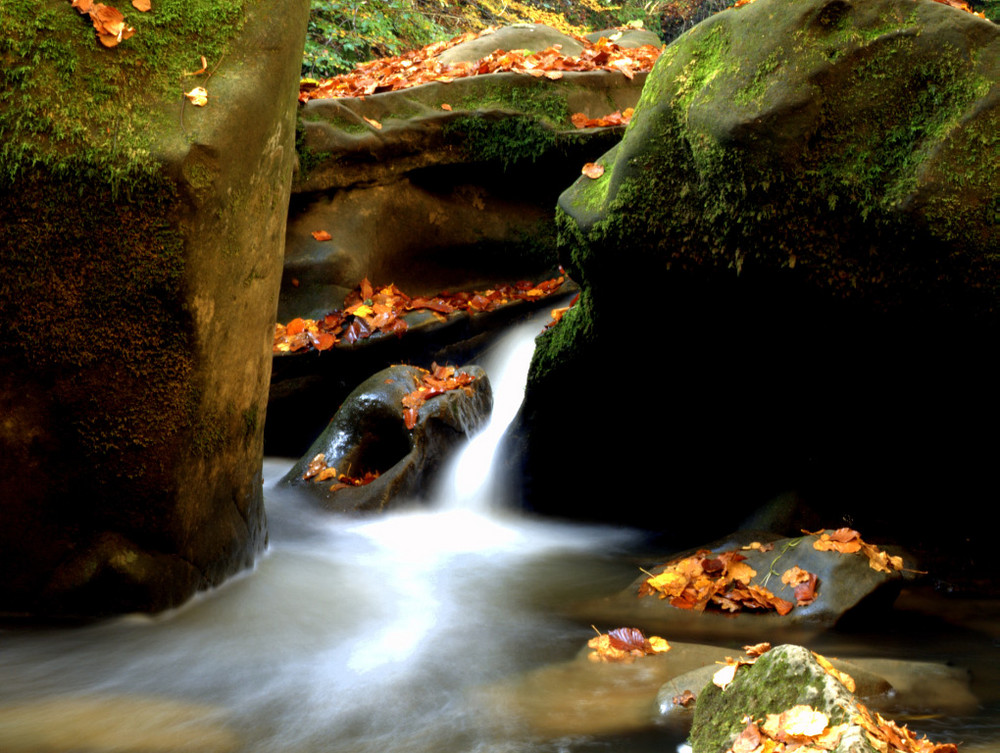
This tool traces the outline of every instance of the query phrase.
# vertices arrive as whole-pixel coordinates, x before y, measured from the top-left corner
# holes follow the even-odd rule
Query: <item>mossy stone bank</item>
[[[136,34],[110,49],[99,45],[89,19],[64,2],[3,0],[0,13],[5,90],[0,106],[4,137],[0,177],[0,469],[0,613],[11,616],[84,618],[137,610],[158,612],[250,565],[267,542],[260,473],[264,417],[288,203],[293,168],[296,95],[308,4],[300,0],[165,3],[146,14],[121,8]],[[197,108],[181,95],[199,84],[208,90],[208,105]],[[208,58],[208,69],[198,75],[201,54]]]

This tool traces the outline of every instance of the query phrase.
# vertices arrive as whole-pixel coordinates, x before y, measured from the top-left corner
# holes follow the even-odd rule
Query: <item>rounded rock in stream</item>
[[[383,510],[392,503],[422,496],[427,481],[457,443],[471,435],[485,424],[492,408],[492,390],[484,370],[477,366],[468,366],[455,371],[455,375],[466,374],[472,378],[468,382],[430,398],[419,407],[413,429],[407,427],[404,417],[404,398],[421,388],[425,376],[432,373],[414,366],[396,365],[378,372],[357,387],[344,401],[322,434],[282,480],[282,484],[305,490],[329,509],[340,512]]]

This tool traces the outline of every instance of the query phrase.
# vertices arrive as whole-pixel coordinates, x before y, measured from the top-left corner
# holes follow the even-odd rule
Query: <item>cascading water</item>
[[[541,522],[498,509],[486,479],[493,449],[518,406],[534,337],[542,325],[537,321],[514,333],[485,364],[496,393],[493,423],[462,452],[430,507],[363,520],[332,517],[273,484],[287,471],[289,461],[265,462],[265,489],[272,545],[255,570],[167,615],[131,616],[83,628],[0,631],[0,751],[7,753],[189,752],[206,753],[450,753],[665,753],[682,742],[683,733],[655,727],[628,734],[593,736],[572,731],[543,734],[526,730],[496,687],[523,672],[570,659],[592,634],[589,628],[558,616],[570,604],[620,590],[635,576],[635,564],[623,556],[633,537],[628,532]],[[572,706],[577,689],[568,680],[529,702],[545,711]],[[971,726],[958,733],[967,740]]]
[[[534,338],[543,325],[537,319],[507,336],[486,363],[496,395],[493,419],[456,461],[430,507],[361,521],[334,517],[312,509],[273,483],[287,471],[288,462],[265,462],[265,494],[271,526],[271,548],[254,571],[172,613],[155,617],[133,616],[75,630],[7,631],[0,646],[0,749],[8,753],[66,750],[308,752],[526,750],[499,708],[469,701],[474,690],[527,667],[581,630],[539,611],[536,602],[558,599],[560,583],[541,583],[530,571],[553,555],[575,562],[580,571],[600,572],[600,559],[583,554],[616,545],[625,534],[527,521],[491,508],[486,478],[493,450],[520,402]],[[548,742],[527,746],[547,750]]]

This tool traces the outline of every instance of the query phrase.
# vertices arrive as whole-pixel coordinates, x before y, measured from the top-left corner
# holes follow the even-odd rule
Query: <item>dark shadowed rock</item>
[[[492,395],[486,373],[476,365],[460,369],[476,377],[468,387],[452,390],[430,399],[420,409],[414,429],[405,428],[402,398],[419,387],[424,370],[411,366],[394,366],[375,374],[356,388],[344,401],[323,433],[284,478],[281,483],[304,491],[326,508],[337,512],[376,511],[423,497],[428,489],[428,482],[453,447],[487,422],[492,405]],[[319,454],[323,454],[326,465],[345,475],[360,477],[369,472],[377,472],[379,477],[367,485],[330,490],[337,478],[321,481],[302,478],[310,464]]]
[[[761,1],[711,17],[669,45],[650,75],[623,141],[599,160],[606,172],[596,180],[581,177],[560,197],[561,261],[583,290],[579,305],[540,340],[512,453],[523,457],[530,507],[550,514],[621,521],[664,529],[682,546],[693,537],[710,539],[738,526],[746,509],[793,488],[831,524],[844,520],[866,533],[941,552],[946,569],[961,564],[943,552],[982,549],[967,544],[967,514],[923,516],[946,499],[990,499],[998,494],[991,453],[977,437],[990,434],[999,417],[986,356],[1000,324],[1000,241],[998,173],[1000,30],[992,23],[935,2],[813,0],[803,3]],[[618,458],[595,472],[589,437],[615,438]],[[597,410],[593,382],[580,374],[609,376]]]

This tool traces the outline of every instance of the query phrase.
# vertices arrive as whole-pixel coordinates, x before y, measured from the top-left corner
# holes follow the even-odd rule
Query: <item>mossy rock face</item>
[[[267,541],[259,474],[272,332],[294,155],[295,95],[308,9],[304,2],[192,3],[182,19],[169,4],[145,17],[125,11],[137,34],[111,50],[100,47],[90,24],[63,3],[45,2],[36,24],[26,23],[39,4],[5,0],[3,7],[5,75],[23,64],[29,68],[0,104],[5,131],[0,235],[0,456],[0,564],[8,575],[0,589],[0,614],[51,617],[86,617],[171,607],[252,563]],[[214,57],[211,77],[182,77],[200,66],[186,24],[216,20],[199,45]],[[201,83],[209,90],[209,105],[195,109],[180,93]],[[33,121],[16,115],[26,108]]]
[[[603,274],[608,253],[625,247],[653,270],[689,271],[695,275],[774,273],[880,309],[919,305],[957,313],[995,317],[1000,263],[998,163],[1000,99],[994,84],[1000,71],[1000,31],[996,24],[933,2],[815,0],[792,3],[768,0],[711,17],[670,46],[649,78],[636,114],[620,146],[601,158],[607,172],[598,180],[580,178],[560,199],[567,234],[575,234],[568,255],[582,278]]]
[[[698,695],[690,737],[693,753],[723,753],[730,748],[737,734],[745,728],[745,716],[760,721],[768,714],[778,714],[797,705],[807,705],[827,715],[831,725],[847,723],[857,706],[853,694],[820,666],[809,650],[800,646],[788,644],[771,649],[749,666],[740,666],[731,684],[724,690],[709,682]],[[874,753],[874,748],[869,744],[861,727],[851,724],[842,735],[839,743],[833,750],[837,753]]]
[[[622,141],[598,160],[606,169],[599,179],[579,178],[559,199],[560,260],[583,290],[579,306],[542,337],[531,372],[519,438],[532,508],[570,516],[621,520],[672,531],[678,546],[738,528],[748,509],[786,490],[798,489],[832,521],[851,516],[860,530],[898,537],[917,529],[928,543],[942,529],[905,511],[916,500],[995,492],[988,451],[974,437],[995,425],[986,357],[1000,322],[1000,247],[998,149],[1000,145],[1000,29],[992,23],[931,1],[759,0],[710,17],[667,47],[650,74]],[[617,457],[598,473],[593,467],[594,443],[614,443]],[[644,483],[626,506],[605,504],[638,478]],[[958,520],[944,526],[962,542]]]

